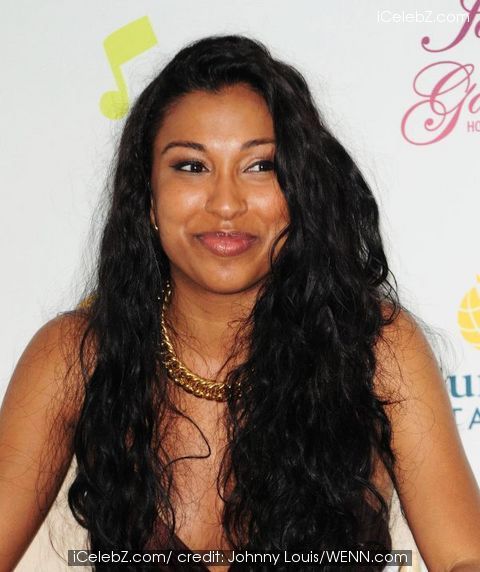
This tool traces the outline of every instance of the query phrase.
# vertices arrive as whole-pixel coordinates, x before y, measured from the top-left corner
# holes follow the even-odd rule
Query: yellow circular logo
[[[465,295],[462,300],[458,312],[458,322],[462,336],[468,343],[472,344],[475,348],[480,350],[480,295],[477,286],[473,286]],[[480,283],[480,275],[476,275],[477,283]]]

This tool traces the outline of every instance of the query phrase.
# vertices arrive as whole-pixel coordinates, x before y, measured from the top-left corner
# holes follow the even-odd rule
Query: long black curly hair
[[[80,310],[88,323],[79,349],[85,377],[83,404],[75,431],[74,452],[79,467],[67,497],[75,518],[88,530],[92,550],[141,549],[151,546],[159,519],[174,533],[175,516],[171,502],[174,460],[163,447],[165,436],[159,429],[168,411],[173,410],[159,353],[162,340],[160,323],[161,303],[169,275],[169,262],[150,223],[152,150],[154,138],[170,105],[183,95],[196,90],[215,91],[240,82],[257,91],[265,100],[273,118],[276,146],[274,170],[288,205],[290,222],[285,243],[276,256],[244,327],[249,333],[247,359],[228,373],[230,383],[248,388],[239,397],[229,393],[227,404],[228,444],[216,484],[224,500],[223,522],[228,540],[235,549],[292,550],[344,547],[374,540],[391,549],[388,527],[389,505],[372,482],[374,459],[379,456],[395,486],[395,456],[391,447],[391,427],[383,406],[388,402],[374,391],[374,376],[379,374],[375,346],[385,326],[393,322],[401,308],[394,278],[388,266],[379,229],[379,210],[371,190],[349,153],[330,132],[315,105],[305,80],[295,68],[274,58],[263,44],[241,35],[204,37],[181,50],[139,96],[127,119],[116,156],[108,216],[103,230],[92,302]],[[95,339],[95,362],[88,366],[87,341],[90,335]]]

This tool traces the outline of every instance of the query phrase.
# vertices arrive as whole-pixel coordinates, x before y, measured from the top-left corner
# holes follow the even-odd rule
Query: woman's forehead
[[[246,139],[273,137],[274,130],[272,118],[265,100],[260,95],[247,85],[241,84],[236,84],[232,86],[227,86],[216,92],[208,91],[195,91],[184,95],[171,106],[165,116],[156,137],[160,144],[165,144],[168,139],[188,138],[219,139]]]

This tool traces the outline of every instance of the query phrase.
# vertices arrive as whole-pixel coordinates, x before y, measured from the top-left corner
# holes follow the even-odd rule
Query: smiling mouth
[[[255,236],[249,233],[238,231],[233,230],[231,231],[215,231],[200,233],[195,236],[204,236],[208,235],[223,236],[233,237],[250,238],[255,238]]]
[[[203,246],[211,252],[219,256],[227,257],[228,256],[236,256],[245,252],[257,241],[257,237],[250,234],[237,231],[224,232],[218,231],[220,232],[209,232],[196,235],[196,237]]]

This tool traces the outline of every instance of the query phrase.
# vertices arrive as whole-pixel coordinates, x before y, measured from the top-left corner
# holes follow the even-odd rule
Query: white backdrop
[[[478,249],[480,102],[480,60],[479,15],[473,14],[470,23],[465,24],[466,9],[459,0],[372,0],[361,2],[353,0],[180,0],[176,3],[159,0],[85,0],[80,4],[57,1],[1,0],[0,36],[2,41],[0,186],[2,194],[0,224],[3,277],[1,282],[0,393],[4,392],[15,363],[29,339],[44,322],[71,305],[83,277],[91,221],[102,190],[109,161],[124,118],[112,118],[111,108],[101,98],[106,91],[123,89],[124,105],[135,98],[162,66],[186,42],[214,33],[243,33],[264,41],[276,55],[294,64],[304,73],[331,128],[358,161],[380,204],[385,242],[404,303],[442,336],[447,381],[461,437],[474,472],[480,482],[480,298]],[[480,11],[479,1],[462,2]]]

